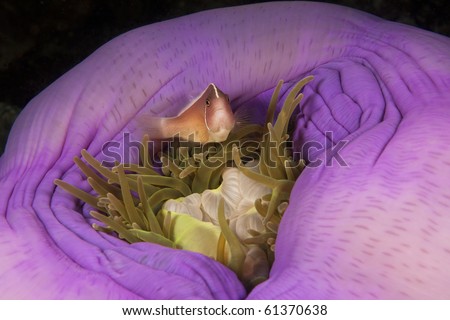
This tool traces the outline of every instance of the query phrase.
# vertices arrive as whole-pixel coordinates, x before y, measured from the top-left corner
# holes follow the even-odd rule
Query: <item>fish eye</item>
[[[210,99],[206,99],[206,101],[205,102],[207,107],[210,107],[211,104]]]

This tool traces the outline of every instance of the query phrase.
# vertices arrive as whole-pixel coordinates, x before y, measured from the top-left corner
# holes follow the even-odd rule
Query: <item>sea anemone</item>
[[[97,299],[331,299],[450,298],[450,247],[449,218],[450,136],[448,132],[450,97],[450,40],[446,37],[415,28],[390,22],[347,8],[315,2],[275,2],[214,10],[138,28],[107,43],[33,99],[16,120],[0,162],[0,296],[4,298]],[[285,79],[280,97],[307,74],[315,78],[303,88],[304,100],[289,132],[299,159],[304,159],[306,164],[293,185],[288,204],[272,205],[265,196],[254,203],[277,215],[285,210],[277,232],[274,261],[268,278],[247,292],[241,279],[228,267],[204,254],[171,248],[164,238],[151,234],[152,241],[160,241],[162,245],[141,241],[132,243],[98,230],[131,236],[131,241],[143,238],[147,220],[152,233],[162,221],[137,215],[142,196],[169,198],[166,194],[154,192],[156,178],[158,189],[181,179],[149,173],[153,166],[141,166],[151,183],[132,177],[137,158],[119,159],[117,165],[105,154],[107,142],[123,146],[124,134],[129,133],[132,141],[140,141],[144,134],[135,129],[137,119],[144,114],[166,117],[177,115],[191,95],[198,95],[211,81],[229,95],[234,109],[248,111],[254,123],[262,124],[277,80]],[[133,218],[138,227],[117,232],[103,220],[114,221],[105,206],[100,206],[95,189],[99,190],[106,207],[114,203],[121,217]],[[181,185],[170,198],[187,197],[192,192],[201,194],[207,183],[197,178],[188,189]],[[84,204],[53,183],[56,178],[85,192]],[[227,151],[238,172],[254,175],[244,157],[234,159],[232,144]],[[241,235],[260,228],[259,224],[242,230],[229,219],[228,228]],[[184,180],[206,176],[193,173],[204,169],[193,166],[183,171]],[[207,188],[213,190],[220,187],[219,175],[211,175]],[[225,243],[235,241],[225,237],[227,226],[218,222]],[[96,167],[90,156],[105,165]],[[188,199],[183,205],[196,204],[195,199]],[[84,149],[81,160],[72,161]],[[268,223],[263,228],[277,229]],[[224,217],[228,210],[224,200]]]
[[[151,156],[148,146],[149,135],[144,136],[140,153],[140,163],[117,164],[111,169],[104,166],[85,150],[80,151],[88,165],[75,156],[75,162],[84,174],[96,195],[91,194],[56,178],[55,183],[95,209],[90,215],[104,224],[93,223],[94,229],[108,233],[114,233],[120,238],[132,243],[144,241],[170,247],[201,253],[220,262],[233,270],[249,290],[267,278],[274,259],[274,250],[278,228],[289,201],[290,193],[295,182],[304,167],[304,159],[294,159],[292,152],[292,143],[289,139],[288,128],[291,116],[303,97],[299,92],[313,77],[309,76],[301,80],[290,90],[275,123],[274,117],[283,81],[279,82],[272,96],[264,125],[245,124],[233,131],[224,143],[215,143],[201,146],[197,144],[180,141],[159,156],[163,165],[158,172],[148,160]]]

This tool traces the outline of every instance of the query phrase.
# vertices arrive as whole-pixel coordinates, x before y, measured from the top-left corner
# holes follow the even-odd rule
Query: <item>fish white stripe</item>
[[[216,98],[219,98],[219,95],[217,87],[212,83],[211,84],[213,87],[215,92]]]

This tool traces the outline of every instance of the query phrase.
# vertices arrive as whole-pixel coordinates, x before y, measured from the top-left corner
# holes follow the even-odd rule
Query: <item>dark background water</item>
[[[17,115],[27,102],[60,76],[81,61],[101,45],[120,34],[137,27],[199,11],[215,8],[261,2],[265,1],[239,0],[223,0],[219,1],[185,0],[164,1],[160,0],[78,0],[15,0],[5,1],[0,0],[0,155],[11,125]],[[449,36],[450,32],[450,0],[438,0],[331,0],[322,2],[335,3],[366,11],[389,20],[405,23]]]

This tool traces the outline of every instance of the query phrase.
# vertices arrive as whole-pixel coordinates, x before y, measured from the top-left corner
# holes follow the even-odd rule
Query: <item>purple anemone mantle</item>
[[[384,298],[450,298],[450,38],[388,21],[354,10],[329,4],[293,2],[278,2],[213,10],[139,28],[110,41],[54,83],[30,102],[15,124],[0,163],[0,298],[164,299],[173,298],[228,299],[255,298],[273,299]],[[147,243],[130,244],[93,230],[86,210],[80,215],[80,203],[52,183],[55,177],[86,188],[84,180],[71,159],[84,148],[99,158],[105,141],[120,140],[124,132],[132,132],[137,140],[140,133],[133,129],[139,114],[152,112],[166,117],[177,114],[187,97],[196,95],[212,81],[229,94],[235,107],[267,106],[271,92],[279,79],[292,83],[310,73],[316,77],[305,89],[304,110],[298,114],[294,137],[297,146],[315,141],[329,146],[327,150],[317,148],[310,154],[323,161],[321,165],[308,167],[299,178],[291,196],[291,203],[281,224],[276,247],[276,260],[268,280],[247,294],[233,272],[203,255],[169,249]],[[348,142],[339,152],[346,165],[330,158],[342,139]]]

